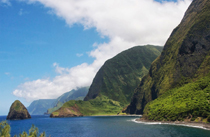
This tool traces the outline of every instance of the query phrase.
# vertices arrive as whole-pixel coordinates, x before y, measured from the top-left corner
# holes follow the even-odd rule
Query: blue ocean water
[[[120,116],[100,116],[84,117],[62,118],[51,118],[48,116],[32,116],[32,119],[20,120],[10,120],[6,121],[11,125],[11,135],[13,136],[16,134],[22,133],[24,131],[28,131],[33,123],[38,128],[40,132],[46,131],[47,136],[56,137],[210,137],[210,131],[202,129],[182,126],[170,125],[156,125],[154,124],[150,125],[141,123],[137,123],[132,120],[138,117]],[[0,116],[0,121],[4,121],[6,118],[6,116]]]

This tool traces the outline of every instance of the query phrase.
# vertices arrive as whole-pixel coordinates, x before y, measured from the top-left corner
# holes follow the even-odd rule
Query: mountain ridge
[[[31,103],[27,108],[30,114],[33,115],[40,115],[44,114],[47,110],[48,108],[52,107],[52,103],[56,100],[54,99],[38,99],[40,100],[36,100]]]
[[[33,101],[27,108],[30,114],[33,115],[38,115],[49,114],[58,109],[66,102],[70,100],[83,100],[88,91],[88,88],[90,87],[84,87],[82,88],[74,89],[70,91],[63,94],[56,99],[41,99]]]
[[[88,92],[89,87],[81,87],[83,88],[79,88],[75,90],[75,89],[72,90],[63,94],[56,99],[52,104],[52,108],[48,108],[47,113],[50,114],[55,111],[59,109],[64,103],[69,101],[70,100],[83,100],[86,95]]]
[[[142,80],[139,86],[135,91],[134,95],[130,104],[127,108],[125,112],[133,114],[141,114],[146,113],[151,114],[150,105],[156,99],[160,97],[166,93],[166,92],[176,88],[177,89],[172,91],[177,92],[184,86],[189,83],[194,83],[193,86],[200,79],[209,74],[210,62],[210,24],[210,0],[193,0],[193,1],[186,12],[180,24],[174,29],[166,43],[161,54],[152,64],[150,68],[149,72]],[[144,111],[146,105],[146,109],[144,113]],[[157,114],[152,114],[157,116]],[[160,112],[162,111],[160,108]],[[149,104],[147,103],[152,102]]]
[[[113,100],[120,101],[121,103],[128,104],[130,101],[131,96],[132,98],[133,91],[138,85],[144,75],[146,75],[149,70],[150,64],[155,60],[162,50],[162,46],[157,46],[148,45],[144,46],[136,46],[120,53],[111,59],[107,60],[97,73],[91,85],[88,93],[84,100],[85,101],[96,98],[97,96],[104,95]],[[120,94],[121,96],[118,95]]]
[[[63,112],[67,113],[71,111],[71,113],[65,115],[76,115],[76,114],[83,115],[115,115],[121,112],[122,109],[129,103],[134,90],[137,86],[143,76],[147,73],[151,63],[160,53],[163,47],[157,46],[148,45],[146,46],[136,46],[130,49],[124,51],[118,54],[114,57],[106,61],[102,67],[98,71],[91,85],[88,93],[84,100],[85,101],[69,101],[64,104],[60,109],[52,113],[51,117],[63,117],[65,114]],[[78,113],[73,113],[74,108]]]

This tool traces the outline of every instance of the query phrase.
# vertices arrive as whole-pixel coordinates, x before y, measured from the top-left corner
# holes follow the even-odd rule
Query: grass
[[[16,110],[17,111],[22,111],[24,106],[23,105],[19,100],[16,100],[12,105],[12,109]]]
[[[48,114],[50,114],[55,111],[62,107],[63,103],[62,102],[58,102],[58,103],[55,107],[51,108],[48,109]]]

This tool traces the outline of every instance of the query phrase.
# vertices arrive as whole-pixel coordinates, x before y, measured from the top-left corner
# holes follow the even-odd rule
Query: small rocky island
[[[10,110],[7,117],[7,120],[18,120],[27,119],[31,118],[31,117],[28,111],[24,105],[18,100],[17,100],[11,105]]]

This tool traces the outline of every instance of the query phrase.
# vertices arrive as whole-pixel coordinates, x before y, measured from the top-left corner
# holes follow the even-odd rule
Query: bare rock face
[[[27,119],[31,118],[31,117],[28,111],[24,105],[18,100],[17,100],[11,105],[10,110],[7,117],[7,120],[18,120]]]

